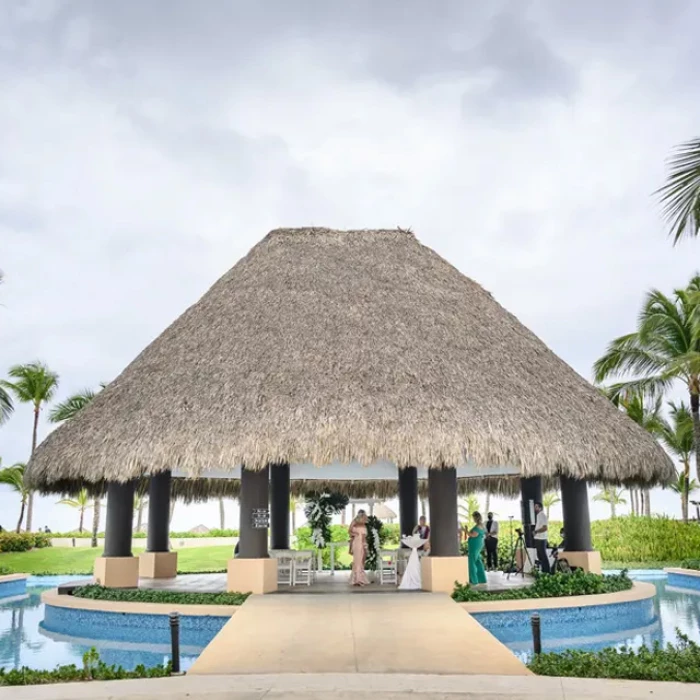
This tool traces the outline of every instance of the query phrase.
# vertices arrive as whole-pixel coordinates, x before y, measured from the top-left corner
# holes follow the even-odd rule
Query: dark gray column
[[[149,487],[148,519],[147,552],[169,552],[169,521],[171,494],[171,471],[163,471],[151,477]]]
[[[417,467],[406,467],[398,470],[398,493],[400,525],[400,533],[402,536],[411,535],[418,522],[418,488]]]
[[[290,548],[290,515],[289,511],[290,497],[290,469],[289,464],[275,464],[270,466],[270,545],[273,550],[285,550]]]
[[[133,529],[135,480],[126,483],[110,482],[107,488],[107,498],[104,557],[132,557],[131,545]]]
[[[429,468],[428,475],[430,522],[430,557],[453,557],[459,555],[459,529],[457,505],[457,485],[456,468]]]
[[[593,550],[592,544],[587,486],[586,481],[573,479],[562,475],[560,481],[566,545],[566,550],[578,552],[585,552]]]
[[[526,546],[530,548],[534,548],[534,536],[532,527],[535,523],[530,516],[530,501],[538,502],[542,502],[542,490],[541,477],[530,477],[528,478],[521,478],[521,506],[523,529],[524,529]]]
[[[268,527],[255,528],[253,520],[253,510],[264,510],[269,512],[269,467],[259,470],[249,470],[243,467],[241,472],[239,557],[252,559],[265,558],[269,557],[268,548]]]

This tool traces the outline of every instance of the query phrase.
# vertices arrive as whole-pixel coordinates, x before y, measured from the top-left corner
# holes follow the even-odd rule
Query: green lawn
[[[102,552],[102,548],[63,548],[55,547],[15,553],[0,553],[0,567],[4,567],[12,572],[33,574],[76,575],[92,574],[95,560]],[[232,557],[233,550],[231,546],[218,546],[216,547],[197,547],[185,548],[178,551],[178,568],[181,573],[192,573],[216,571],[225,571],[227,560]],[[144,550],[134,550],[135,556]]]

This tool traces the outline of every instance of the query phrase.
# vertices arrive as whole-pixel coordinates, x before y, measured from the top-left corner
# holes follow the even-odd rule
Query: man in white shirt
[[[548,519],[544,511],[542,503],[535,501],[534,508],[536,515],[536,520],[534,532],[534,537],[538,560],[540,564],[541,571],[548,574],[551,573],[547,548],[548,530]]]

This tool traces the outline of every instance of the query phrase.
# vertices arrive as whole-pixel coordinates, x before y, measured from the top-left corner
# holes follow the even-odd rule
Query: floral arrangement
[[[367,519],[367,553],[365,567],[371,571],[376,571],[379,567],[379,559],[384,537],[382,520],[371,514]]]
[[[307,498],[305,513],[311,532],[311,541],[317,549],[324,549],[331,541],[331,534],[330,527],[332,516],[342,511],[348,504],[348,497],[340,493],[311,493]]]

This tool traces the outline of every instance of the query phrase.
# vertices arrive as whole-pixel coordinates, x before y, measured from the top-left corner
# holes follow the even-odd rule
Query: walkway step
[[[190,670],[189,674],[344,673],[490,674],[507,675],[530,675],[528,669],[505,647],[446,595],[417,593],[392,596],[377,594],[355,595],[351,594],[335,595],[251,596],[206,648]]]

